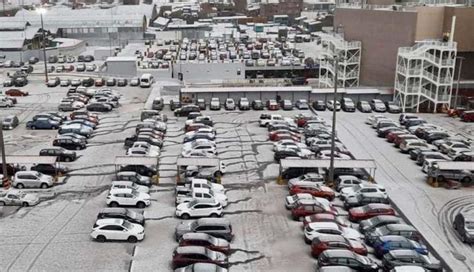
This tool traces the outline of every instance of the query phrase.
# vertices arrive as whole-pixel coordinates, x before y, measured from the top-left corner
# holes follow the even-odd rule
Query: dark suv
[[[350,98],[342,98],[340,102],[341,102],[341,107],[343,111],[348,112],[355,112],[355,105],[352,99]]]
[[[42,149],[39,154],[41,156],[53,156],[57,157],[58,161],[61,161],[68,162],[76,160],[77,157],[76,152],[72,151],[66,150],[63,148],[45,148],[47,149]]]
[[[53,140],[53,146],[63,147],[64,148],[70,150],[81,150],[86,148],[86,143],[78,139],[70,137],[65,137],[63,138],[57,138]]]
[[[382,263],[384,270],[387,271],[395,267],[405,265],[413,265],[420,266],[430,271],[441,271],[443,270],[439,262],[434,262],[427,256],[417,253],[415,250],[400,249],[396,250],[392,250],[384,255]]]
[[[357,254],[349,250],[345,249],[336,249],[332,250],[327,250],[323,252],[319,255],[318,262],[318,267],[333,266],[342,264],[358,271],[379,271],[379,267],[373,260],[368,257]]]
[[[182,107],[175,110],[174,111],[174,115],[178,117],[182,117],[183,116],[187,117],[191,112],[200,112],[200,108],[196,105],[186,105]]]

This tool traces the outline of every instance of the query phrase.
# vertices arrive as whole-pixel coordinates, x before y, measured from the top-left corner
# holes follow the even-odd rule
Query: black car
[[[277,151],[274,153],[274,157],[275,161],[279,162],[282,158],[283,159],[290,157],[300,157],[299,152],[293,149],[284,149],[286,150],[281,150]]]
[[[192,142],[198,139],[204,139],[211,140],[211,141],[215,140],[215,136],[212,136],[207,133],[196,133],[190,136],[185,136],[183,140],[183,143]]]
[[[39,155],[42,156],[53,156],[57,157],[57,160],[60,161],[68,162],[76,160],[77,157],[76,152],[67,150],[63,148],[48,148],[40,150]]]
[[[264,105],[262,101],[260,100],[254,100],[252,103],[252,108],[255,110],[262,110],[264,109]]]
[[[170,110],[173,111],[177,109],[181,108],[182,105],[181,104],[179,101],[170,100]]]
[[[319,111],[325,111],[326,109],[326,104],[325,102],[321,100],[317,100],[312,103],[312,107],[316,110]]]
[[[373,272],[379,271],[379,266],[371,258],[364,256],[358,254],[346,249],[333,249],[324,251],[319,255],[318,260],[318,267],[332,266],[336,266],[342,264],[353,269],[357,271],[367,271],[365,272],[375,271]]]
[[[392,101],[386,101],[385,104],[387,111],[387,112],[392,113],[401,113],[401,107],[396,103]]]
[[[391,250],[383,256],[382,266],[385,271],[389,271],[395,267],[405,265],[413,265],[420,266],[430,271],[443,271],[441,264],[438,262],[434,262],[427,256],[420,254],[414,250],[404,249],[399,249],[395,250]]]
[[[117,84],[117,80],[114,78],[110,78],[106,80],[106,86],[115,86]]]
[[[88,55],[84,56],[84,57],[83,61],[86,62],[90,62],[94,61],[94,57],[91,55]]]
[[[79,63],[78,65],[77,63],[76,70],[78,72],[84,72],[86,69],[86,67],[84,63]]]
[[[406,128],[408,128],[412,126],[416,126],[427,123],[427,121],[422,119],[408,119],[404,124]]]
[[[359,222],[359,231],[362,233],[370,232],[375,229],[389,224],[401,224],[402,222],[401,218],[397,216],[393,215],[379,215],[373,217],[369,219],[363,220]]]
[[[117,82],[117,86],[122,87],[124,87],[128,85],[128,80],[126,79],[118,79]]]
[[[429,143],[431,144],[432,142],[450,137],[450,135],[448,132],[440,131],[433,131],[426,134],[422,136],[426,136],[422,138],[424,139]]]
[[[343,98],[342,98],[340,102],[341,102],[341,107],[343,111],[348,112],[355,112],[355,105],[352,99],[350,98],[345,97]]]
[[[156,169],[143,165],[125,165],[127,166],[122,166],[120,169],[121,173],[123,171],[132,171],[138,173],[143,176],[151,177],[157,174],[157,173]]]
[[[89,78],[82,79],[81,83],[82,85],[82,86],[86,87],[90,87],[94,86],[95,82],[93,78],[89,77]]]
[[[98,214],[96,219],[115,218],[120,219],[124,219],[130,222],[142,225],[145,225],[145,219],[143,213],[144,212],[140,212],[124,208],[103,208]]]
[[[77,61],[80,62],[84,62],[84,57],[85,56],[81,55],[79,57],[78,55]]]
[[[68,137],[62,137],[53,140],[53,146],[56,146],[64,148],[70,150],[81,150],[86,148],[86,144],[82,141],[74,138]]]
[[[305,77],[294,77],[296,78],[291,78],[291,83],[294,85],[305,85],[307,84],[306,79]]]
[[[33,171],[37,171],[43,174],[48,175],[54,176],[59,174],[62,175],[66,174],[68,171],[69,170],[65,167],[56,167],[55,165],[49,164],[38,164],[31,167],[32,172]]]
[[[112,110],[112,106],[108,104],[104,103],[91,103],[85,108],[89,111],[102,112],[108,112]]]
[[[371,113],[372,111],[372,109],[368,101],[359,101],[357,104],[357,108],[360,112],[367,113]]]
[[[453,158],[453,161],[474,161],[474,152],[464,152],[460,154]]]
[[[175,110],[174,111],[174,115],[178,117],[182,117],[183,116],[187,117],[191,112],[200,112],[200,108],[196,105],[186,105],[182,107]]]
[[[389,201],[387,197],[382,193],[360,193],[362,194],[358,194],[354,197],[346,198],[344,201],[344,206],[347,210],[354,207],[358,207],[373,203],[378,203],[389,204]]]

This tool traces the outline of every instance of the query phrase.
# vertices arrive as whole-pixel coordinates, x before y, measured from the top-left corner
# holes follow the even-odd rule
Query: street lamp
[[[331,143],[330,163],[329,170],[328,183],[332,185],[334,182],[334,161],[335,145],[336,123],[336,112],[337,106],[336,101],[338,82],[338,72],[339,56],[337,55],[332,55],[334,56],[329,56],[324,59],[327,60],[334,60],[334,84],[333,103],[334,101],[333,108],[332,122]]]
[[[46,49],[46,45],[45,40],[46,42],[45,33],[43,19],[43,14],[47,13],[45,8],[39,8],[35,11],[39,14],[40,14],[41,23],[42,35],[43,56],[44,60],[45,80],[46,84],[48,81],[48,75],[47,64]]]

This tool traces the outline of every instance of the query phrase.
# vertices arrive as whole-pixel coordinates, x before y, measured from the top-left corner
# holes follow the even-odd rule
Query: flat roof
[[[116,156],[114,164],[117,165],[149,165],[147,166],[153,165],[157,165],[159,158],[157,157],[134,156]]]
[[[6,160],[7,164],[55,164],[57,159],[57,157],[53,156],[47,156],[27,155],[14,155],[10,156],[6,156]],[[0,163],[4,163],[1,157],[0,158]]]
[[[287,168],[294,168],[298,167],[309,168],[328,168],[330,165],[330,160],[322,159],[282,159],[280,162],[281,167],[286,169]],[[362,168],[375,169],[376,167],[375,161],[370,159],[345,160],[335,159],[334,162],[334,168]]]
[[[439,161],[435,163],[437,164],[439,169],[442,170],[465,170],[474,171],[474,163],[472,162],[452,161]]]
[[[192,87],[188,88],[182,88],[181,91],[183,93],[206,93],[210,92],[215,93],[225,93],[230,92],[228,93],[241,92],[298,92],[311,92],[312,88],[309,86],[290,86],[288,87],[213,87],[209,88],[205,87],[201,88]]]
[[[115,56],[113,57],[109,57],[105,60],[108,62],[112,62],[119,61],[121,62],[125,61],[136,62],[137,60],[137,58],[136,57],[124,56]]]
[[[219,166],[220,164],[220,162],[218,158],[185,158],[181,157],[177,159],[177,166],[186,166],[190,165],[195,166]]]

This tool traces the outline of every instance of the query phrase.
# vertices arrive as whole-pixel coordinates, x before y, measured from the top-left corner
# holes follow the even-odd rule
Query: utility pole
[[[40,15],[42,32],[42,36],[43,54],[44,61],[45,77],[45,81],[47,84],[48,80],[48,74],[47,65],[46,48],[46,42],[44,26],[43,19],[43,12],[45,11],[40,11]]]
[[[458,69],[457,80],[456,89],[456,93],[454,103],[453,109],[456,109],[457,105],[458,97],[459,88],[460,84],[461,73],[463,60],[464,60],[464,57],[457,57],[455,58],[460,60],[460,61]]]
[[[335,145],[336,123],[336,112],[337,106],[336,101],[338,82],[338,64],[339,60],[338,56],[335,55],[333,59],[334,59],[335,63],[334,89],[333,106],[332,126],[331,141],[331,151],[330,162],[329,173],[328,182],[331,186],[334,182],[334,161]]]
[[[3,120],[0,119],[0,149],[2,161],[2,167],[3,177],[2,184],[4,187],[9,186],[5,184],[7,184],[9,180],[7,168],[6,158],[4,142],[3,131]]]

